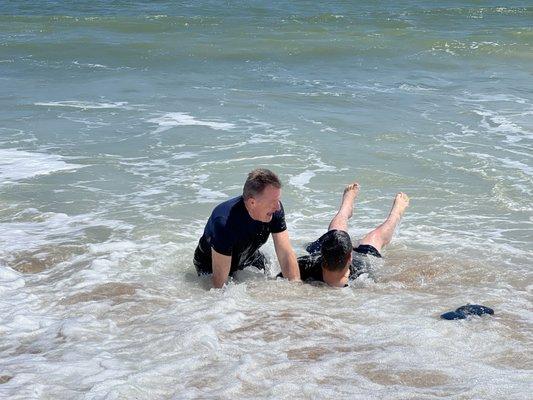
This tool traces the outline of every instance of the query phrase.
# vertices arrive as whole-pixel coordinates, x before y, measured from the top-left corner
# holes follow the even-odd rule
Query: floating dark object
[[[485,314],[494,315],[494,310],[488,307],[482,305],[468,304],[458,308],[454,311],[447,312],[441,315],[441,318],[448,320],[464,319],[468,317],[473,315],[478,316]]]

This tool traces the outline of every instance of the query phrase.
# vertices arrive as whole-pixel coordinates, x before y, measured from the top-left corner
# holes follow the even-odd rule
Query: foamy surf
[[[309,183],[312,178],[316,175],[313,171],[305,171],[289,178],[289,183],[294,186],[300,189],[305,189],[307,184]]]
[[[160,127],[154,132],[156,133],[166,131],[175,127],[182,126],[204,126],[216,130],[222,130],[226,131],[235,128],[235,124],[230,123],[213,121],[199,120],[187,113],[179,112],[171,112],[163,115],[159,117],[148,119],[148,122],[155,123]]]
[[[132,109],[129,107],[127,102],[103,102],[81,101],[73,100],[71,101],[59,101],[39,102],[33,103],[37,106],[50,107],[69,108],[85,110],[116,109]]]
[[[28,179],[42,175],[48,175],[56,172],[65,171],[72,171],[86,166],[66,162],[64,157],[58,155],[35,152],[30,152],[14,149],[0,149],[0,186],[18,181]]]

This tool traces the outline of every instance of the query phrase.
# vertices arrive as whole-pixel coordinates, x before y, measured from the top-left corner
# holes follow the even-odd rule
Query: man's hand
[[[300,273],[295,253],[290,242],[288,231],[286,230],[282,232],[272,234],[276,253],[282,272],[283,276],[291,281],[300,281]]]
[[[217,252],[213,248],[211,249],[212,259],[212,268],[213,272],[212,277],[213,287],[217,288],[221,288],[226,282],[229,275],[230,270],[231,266],[231,256],[223,255]]]

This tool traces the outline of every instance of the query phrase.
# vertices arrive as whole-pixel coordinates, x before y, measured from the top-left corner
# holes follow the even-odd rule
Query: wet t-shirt
[[[238,196],[218,205],[213,211],[208,220],[194,256],[194,263],[199,273],[212,273],[211,247],[220,254],[232,256],[230,274],[252,262],[256,252],[267,240],[271,233],[278,233],[286,230],[286,225],[283,207],[278,211],[274,213],[270,222],[266,223],[252,219],[245,206],[243,196]]]
[[[302,256],[297,259],[300,272],[300,276],[302,281],[319,281],[323,282],[322,265],[322,258],[319,253],[314,254]]]
[[[382,258],[380,254],[373,246],[366,245],[362,245],[352,250],[352,261],[350,265],[350,272],[349,279],[355,279],[363,273],[372,273],[372,257]],[[322,258],[319,251],[308,255],[298,257],[298,264],[302,281],[324,281],[322,273]]]

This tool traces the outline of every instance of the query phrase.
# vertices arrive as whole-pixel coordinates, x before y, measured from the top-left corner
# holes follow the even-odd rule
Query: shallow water
[[[526,2],[400,2],[382,1],[362,6],[346,2],[234,2],[221,8],[218,2],[204,1],[191,4],[167,2],[7,2],[0,4],[0,353],[0,397],[19,399],[220,398],[380,398],[527,399],[532,379],[532,194],[533,90],[531,79],[533,8]],[[240,193],[247,171],[262,165],[277,171],[284,182],[283,198],[290,234],[297,254],[327,229],[345,184],[357,180],[362,186],[349,232],[356,239],[385,219],[396,191],[408,192],[412,202],[381,265],[376,265],[376,282],[363,276],[343,290],[273,279],[279,270],[271,242],[264,249],[273,261],[266,276],[258,271],[241,271],[225,290],[209,290],[209,279],[196,277],[191,258],[210,211],[218,202]],[[496,316],[443,322],[438,315],[469,302],[494,307]]]

